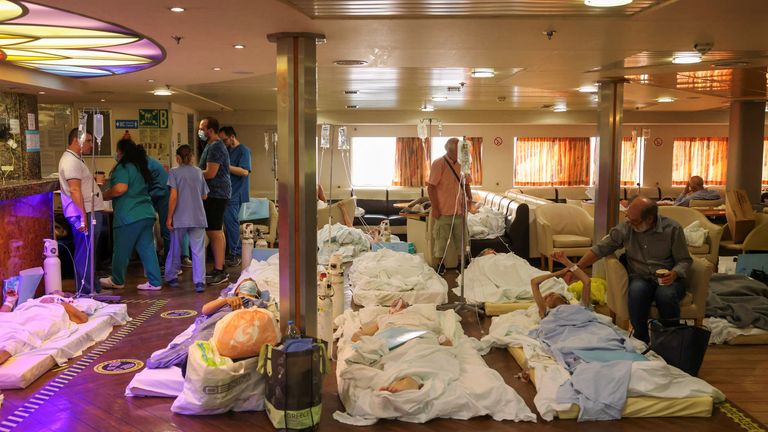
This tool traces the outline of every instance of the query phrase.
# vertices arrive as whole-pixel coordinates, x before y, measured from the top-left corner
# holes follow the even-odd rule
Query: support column
[[[280,263],[280,306],[281,326],[284,334],[288,320],[292,320],[308,336],[317,336],[317,256],[316,223],[317,200],[316,195],[316,102],[317,88],[316,45],[318,40],[325,39],[324,35],[312,33],[274,33],[267,36],[268,40],[277,44],[276,74],[277,80],[277,113],[278,135],[277,155],[279,220],[278,227]]]
[[[606,235],[610,229],[618,223],[619,194],[620,186],[620,160],[622,140],[623,95],[624,79],[600,80],[598,110],[598,129],[599,137],[597,151],[596,183],[594,240],[597,241]]]
[[[730,106],[729,141],[727,159],[727,177],[726,186],[727,190],[736,189],[741,189],[745,190],[751,202],[756,204],[760,201],[764,133],[765,123],[766,69],[764,68],[734,69],[733,74],[732,101]]]

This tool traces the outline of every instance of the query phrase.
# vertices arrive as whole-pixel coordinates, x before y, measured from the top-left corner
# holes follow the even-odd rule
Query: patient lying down
[[[36,342],[44,342],[54,336],[62,330],[68,327],[70,323],[82,324],[88,321],[88,315],[74,306],[72,297],[60,292],[42,297],[36,300],[30,300],[16,308],[18,297],[14,292],[8,292],[4,303],[0,310],[0,366],[6,362],[15,355],[37,348]]]
[[[552,292],[542,296],[540,289],[540,285],[547,280],[556,277],[563,277],[567,272],[572,271],[577,278],[583,283],[583,289],[581,299],[581,304],[585,307],[590,307],[590,287],[591,281],[589,276],[582,270],[567,258],[563,252],[555,252],[551,257],[565,266],[565,268],[559,271],[542,275],[535,277],[531,280],[531,290],[539,312],[539,317],[543,318],[551,311],[558,307],[570,303],[563,295]]]

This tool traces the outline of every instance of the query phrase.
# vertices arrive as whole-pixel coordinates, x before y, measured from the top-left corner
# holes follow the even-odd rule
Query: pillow
[[[264,309],[254,308],[236,310],[228,314],[216,324],[211,342],[221,355],[234,359],[257,356],[264,344],[276,344],[280,341],[279,328],[271,312]]]

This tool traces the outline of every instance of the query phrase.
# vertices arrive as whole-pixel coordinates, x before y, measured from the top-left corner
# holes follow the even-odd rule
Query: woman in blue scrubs
[[[125,276],[130,256],[135,248],[141,260],[149,281],[136,287],[140,290],[161,290],[162,283],[154,238],[155,211],[149,193],[148,185],[152,184],[153,177],[148,167],[148,162],[145,150],[130,139],[121,139],[117,144],[116,155],[117,163],[110,175],[110,188],[104,195],[104,200],[112,200],[113,212],[113,236],[114,242],[112,262],[112,276],[100,280],[103,288],[123,288],[125,284]]]

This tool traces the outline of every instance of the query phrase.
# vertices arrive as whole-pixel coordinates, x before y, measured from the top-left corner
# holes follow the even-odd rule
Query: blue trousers
[[[238,215],[241,205],[240,203],[232,204],[234,200],[230,200],[230,204],[226,208],[224,215],[224,227],[227,245],[230,255],[241,256],[240,225]]]
[[[185,238],[188,245],[191,246],[193,283],[205,283],[205,228],[175,228],[171,233],[171,248],[165,262],[165,280],[168,281],[178,278],[177,273],[181,266],[181,258],[184,252],[183,245]]]
[[[90,244],[90,234],[94,234],[94,247],[97,248],[103,225],[103,212],[97,211],[89,214],[89,217],[92,213],[96,221],[96,225],[93,229],[90,225],[90,221],[86,221],[89,230],[88,234],[81,233],[78,229],[81,224],[81,216],[75,216],[67,218],[70,224],[74,242],[74,257],[76,287],[79,288],[81,283],[83,283],[81,293],[86,294],[100,291],[98,278],[94,281],[95,287],[94,291],[90,279],[90,256],[89,252]],[[93,255],[98,257],[95,250]]]
[[[685,287],[683,281],[678,279],[670,285],[660,286],[655,279],[638,278],[630,278],[628,289],[629,293],[628,306],[635,337],[649,343],[648,324],[651,306],[655,301],[661,320],[674,320],[680,318],[680,309],[679,302],[685,294]]]

